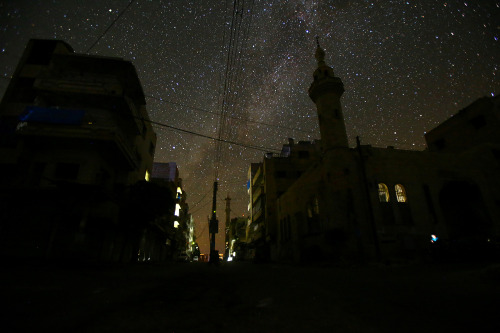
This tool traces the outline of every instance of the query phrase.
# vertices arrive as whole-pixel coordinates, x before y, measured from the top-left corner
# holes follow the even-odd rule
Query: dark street
[[[461,331],[498,332],[500,328],[498,321],[500,266],[489,264],[461,264],[410,266],[393,266],[377,265],[342,268],[324,265],[311,265],[301,266],[231,262],[215,266],[204,263],[143,264],[106,266],[78,266],[62,267],[53,265],[15,266],[5,267],[1,285],[1,296],[4,306],[2,317],[4,332],[293,332],[452,332]]]

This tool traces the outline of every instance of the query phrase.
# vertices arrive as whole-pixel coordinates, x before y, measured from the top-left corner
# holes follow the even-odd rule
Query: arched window
[[[402,184],[396,184],[395,187],[395,191],[398,203],[399,202],[406,202],[407,200],[406,192]]]
[[[379,183],[378,186],[378,190],[379,198],[380,202],[389,202],[389,191],[387,186],[383,183]]]

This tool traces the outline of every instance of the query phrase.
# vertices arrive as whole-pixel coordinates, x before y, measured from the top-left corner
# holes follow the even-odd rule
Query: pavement
[[[458,332],[500,332],[500,264],[488,263],[396,265],[370,265],[339,267],[327,264],[304,265],[260,264],[245,262],[230,262],[214,265],[201,263],[179,263],[111,265],[69,264],[5,264],[0,282],[0,298],[4,308],[1,312],[2,332]]]

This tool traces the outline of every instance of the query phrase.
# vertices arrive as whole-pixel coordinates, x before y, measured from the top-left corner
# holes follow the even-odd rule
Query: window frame
[[[390,195],[389,190],[386,184],[384,183],[378,183],[378,196],[379,202],[384,203],[389,203],[390,201]],[[383,200],[383,195],[385,198],[385,200]]]
[[[405,187],[401,184],[399,183],[394,186],[395,193],[396,195],[396,199],[398,203],[404,203],[408,202],[408,198],[407,193]]]

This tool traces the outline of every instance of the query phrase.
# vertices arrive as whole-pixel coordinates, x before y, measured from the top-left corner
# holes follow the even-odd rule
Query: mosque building
[[[466,256],[478,253],[490,253],[500,239],[500,117],[498,96],[481,98],[456,114],[425,135],[427,147],[424,151],[403,150],[392,147],[379,148],[361,144],[358,137],[355,148],[350,148],[341,103],[344,87],[342,81],[325,62],[325,53],[318,43],[316,54],[317,66],[308,94],[317,107],[321,140],[296,144],[291,139],[278,157],[267,153],[262,163],[253,164],[249,173],[250,217],[248,225],[251,256],[278,261],[304,261],[330,259],[343,261],[410,260],[426,257],[438,248],[452,256]]]

